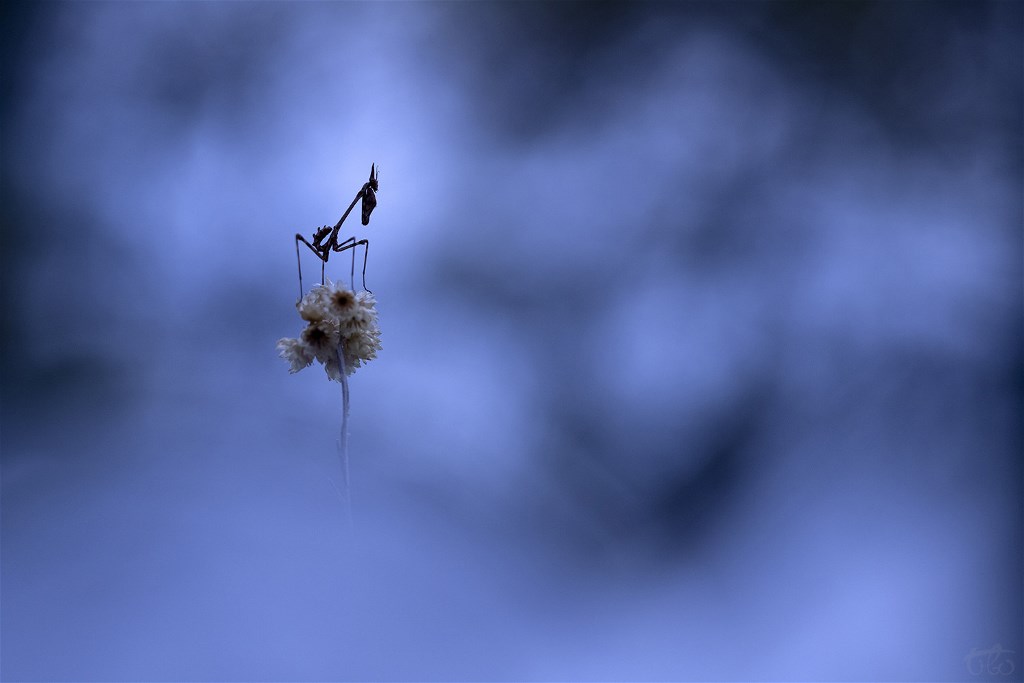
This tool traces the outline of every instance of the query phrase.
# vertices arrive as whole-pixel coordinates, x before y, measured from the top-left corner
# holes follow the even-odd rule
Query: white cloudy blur
[[[1012,3],[643,3],[53,3],[6,10],[3,121],[2,679],[12,680],[956,680],[969,675],[970,652],[1000,643],[1021,661],[1021,37],[1021,7]],[[380,167],[379,203],[367,228],[351,217],[342,234],[370,238],[366,284],[377,294],[384,352],[352,377],[351,463],[354,533],[347,533],[337,487],[340,388],[315,367],[291,376],[273,344],[300,331],[293,234],[336,223],[374,164]],[[326,267],[335,280],[349,277],[348,251]],[[307,287],[320,270],[308,250],[302,257]]]

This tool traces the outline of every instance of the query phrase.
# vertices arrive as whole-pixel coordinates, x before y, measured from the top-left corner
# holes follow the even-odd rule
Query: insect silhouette
[[[324,284],[324,270],[331,254],[352,249],[352,275],[354,279],[355,249],[358,245],[364,245],[364,260],[362,272],[363,289],[367,289],[365,281],[366,266],[368,257],[368,240],[364,239],[357,241],[355,235],[339,242],[338,237],[340,228],[357,203],[361,200],[361,219],[364,226],[369,224],[370,215],[377,204],[376,193],[379,187],[375,164],[372,164],[369,179],[358,192],[348,208],[334,227],[322,226],[315,231],[310,242],[300,234],[295,234],[295,239],[301,300],[303,291],[299,242],[304,244],[322,261],[321,270],[321,284]]]

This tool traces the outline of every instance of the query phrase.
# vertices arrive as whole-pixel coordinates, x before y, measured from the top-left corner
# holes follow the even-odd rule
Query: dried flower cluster
[[[277,349],[282,357],[290,363],[290,372],[295,373],[317,361],[322,363],[330,380],[341,381],[341,364],[337,355],[340,348],[344,358],[345,374],[350,376],[362,363],[373,359],[382,347],[374,297],[368,290],[356,294],[340,284],[333,284],[314,286],[297,305],[299,315],[308,323],[299,338],[283,338],[277,342]]]

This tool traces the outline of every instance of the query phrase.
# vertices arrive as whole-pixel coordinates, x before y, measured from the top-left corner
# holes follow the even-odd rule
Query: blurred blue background
[[[1010,680],[1024,669],[1021,635],[1022,200],[1022,5],[1015,2],[550,3],[95,3],[3,4],[2,210],[2,679],[7,680]],[[378,297],[384,352],[353,376],[350,448],[354,533],[347,532],[338,491],[340,390],[317,366],[292,377],[273,344],[300,331],[293,234],[336,222],[374,163],[381,167],[378,207],[368,228],[351,218],[343,232],[371,239],[367,283]],[[1001,643],[1016,671],[971,673],[969,653]],[[327,274],[346,279],[350,262],[339,255]],[[307,285],[319,268],[305,254]]]

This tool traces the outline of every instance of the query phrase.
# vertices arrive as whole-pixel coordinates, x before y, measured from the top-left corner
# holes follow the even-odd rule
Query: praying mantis
[[[368,257],[368,239],[357,240],[355,235],[339,242],[338,238],[340,228],[357,203],[362,199],[361,212],[362,225],[368,225],[370,216],[377,203],[376,194],[379,187],[375,164],[372,164],[369,179],[358,192],[348,208],[334,227],[323,226],[317,229],[312,236],[312,242],[308,241],[305,237],[297,233],[295,237],[300,293],[300,301],[303,292],[299,241],[304,244],[322,261],[321,272],[321,284],[324,284],[324,270],[331,253],[352,249],[352,269],[354,278],[355,248],[359,245],[364,245],[364,262],[362,272],[363,289],[367,290],[365,280],[366,265]]]

